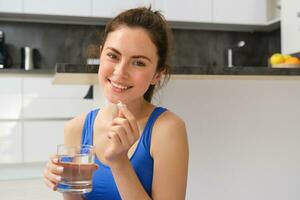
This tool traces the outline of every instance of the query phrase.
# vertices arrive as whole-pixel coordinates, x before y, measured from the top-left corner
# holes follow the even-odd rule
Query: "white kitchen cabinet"
[[[0,12],[15,13],[22,13],[23,11],[23,0],[0,0]]]
[[[63,143],[64,133],[64,125],[66,121],[25,121],[24,124],[24,162],[41,162],[48,161],[51,155],[56,154],[56,146]]]
[[[130,8],[134,8],[138,6],[147,6],[151,5],[155,10],[161,10],[166,19],[173,22],[182,22],[180,23],[172,23],[172,27],[185,28],[197,28],[228,30],[255,30],[267,28],[279,21],[280,15],[280,11],[278,8],[278,2],[281,0],[246,0],[242,1],[236,0],[149,0],[136,0],[124,1],[112,0],[108,1],[104,0],[15,0],[8,1],[0,0],[0,18],[7,20],[13,19],[22,21],[23,19],[35,21],[58,22],[86,24],[99,24],[103,25],[104,21],[100,18],[111,18],[123,11]],[[17,15],[12,15],[15,13],[24,13],[26,17],[24,18]],[[48,15],[48,18],[41,17],[33,14]],[[183,23],[185,22],[195,22],[193,23]],[[59,16],[69,16],[67,17],[58,17]],[[6,13],[10,13],[7,17]]]
[[[22,123],[20,122],[15,122],[11,121],[5,122],[1,121],[0,124],[0,164],[17,163],[23,162],[22,161]]]
[[[156,0],[154,4],[155,5],[155,9],[161,10],[163,14],[168,21],[190,22],[211,22],[212,20],[212,0],[187,0],[183,1],[179,0]]]
[[[153,0],[132,0],[128,1],[112,0],[109,1],[105,0],[92,0],[92,16],[97,17],[102,17],[111,18],[115,16],[120,13],[120,12],[130,8],[133,8],[139,6],[149,6],[149,4],[151,4]]]
[[[5,78],[0,78],[0,120],[3,119],[17,119],[21,118],[22,114],[22,79],[20,78],[12,77],[9,77]]]
[[[298,0],[283,0],[281,4],[282,9],[281,24],[281,43],[282,53],[287,54],[295,53],[300,52],[300,1]]]
[[[52,85],[52,77],[31,77],[29,78],[24,78],[23,83],[23,91],[24,97],[23,104],[23,112],[24,118],[70,118],[87,112],[95,107],[95,103],[93,99],[84,99],[84,96],[88,93],[89,86],[75,85]]]
[[[42,0],[44,1],[36,0],[24,0],[24,13],[33,14],[57,15],[82,16],[91,16],[91,0]]]
[[[236,0],[213,0],[213,22],[216,23],[232,24],[255,25],[265,25],[269,22],[275,19],[279,16],[278,0],[242,0],[244,1]]]

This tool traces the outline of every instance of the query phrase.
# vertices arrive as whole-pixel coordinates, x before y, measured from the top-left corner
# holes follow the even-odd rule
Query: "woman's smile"
[[[110,84],[113,91],[118,92],[122,92],[126,91],[134,86],[128,86],[124,84],[108,79],[107,79],[109,83]]]

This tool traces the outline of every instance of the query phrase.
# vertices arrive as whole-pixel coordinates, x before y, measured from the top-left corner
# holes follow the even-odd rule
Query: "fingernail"
[[[126,107],[125,103],[124,105],[120,100],[119,103],[118,102],[117,106],[119,109],[123,107]]]
[[[64,169],[62,166],[58,166],[60,167],[57,167],[57,171],[59,172],[63,172],[63,168]]]
[[[59,181],[61,181],[61,177],[60,176],[56,176],[56,180]]]

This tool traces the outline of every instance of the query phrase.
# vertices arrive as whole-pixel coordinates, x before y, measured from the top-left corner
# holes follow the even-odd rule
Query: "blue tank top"
[[[152,128],[156,120],[166,109],[161,107],[156,107],[151,114],[147,121],[134,153],[133,154],[130,159],[130,161],[140,181],[148,195],[151,196],[152,185],[153,171],[153,159],[150,154],[151,137],[152,133]],[[86,200],[121,200],[121,198],[116,185],[111,171],[109,167],[102,163],[96,156],[95,163],[100,167],[93,173],[93,187],[91,192],[85,194],[84,196]],[[88,113],[86,117],[82,133],[82,144],[89,145],[93,145],[93,129],[94,121],[99,110],[99,108]]]

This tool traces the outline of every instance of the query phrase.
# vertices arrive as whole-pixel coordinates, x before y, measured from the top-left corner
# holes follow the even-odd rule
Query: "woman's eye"
[[[111,53],[107,53],[107,56],[111,59],[117,59],[117,56],[115,54]]]
[[[133,62],[134,65],[142,67],[146,65],[143,61],[136,60],[134,61]]]

